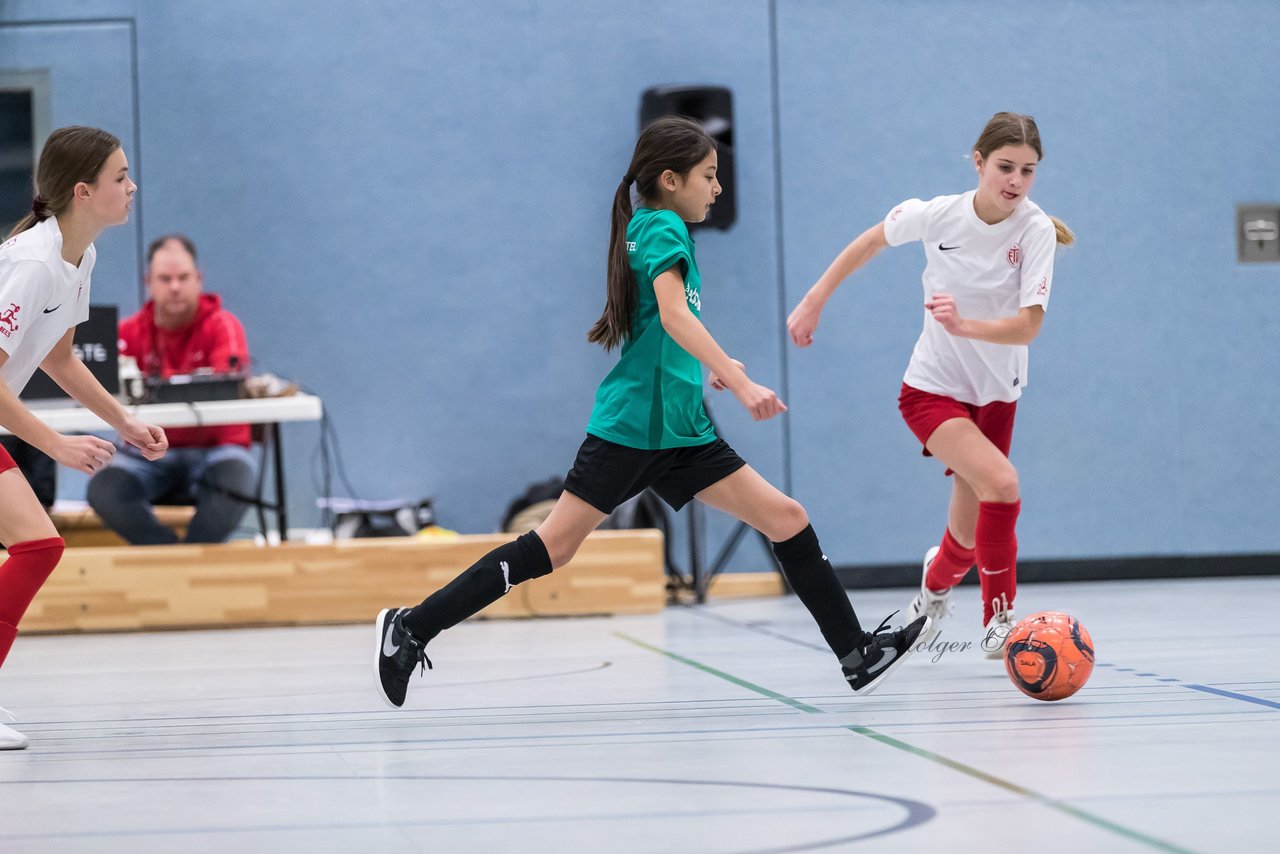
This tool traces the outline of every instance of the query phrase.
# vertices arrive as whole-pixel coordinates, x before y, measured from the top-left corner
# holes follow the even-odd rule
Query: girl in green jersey
[[[729,357],[701,323],[701,280],[686,223],[703,221],[719,193],[716,144],[695,121],[665,116],[645,128],[614,198],[609,251],[606,308],[587,338],[609,349],[620,347],[620,361],[600,385],[584,441],[553,511],[536,529],[489,553],[444,587],[413,608],[387,608],[378,616],[376,666],[381,694],[394,707],[402,706],[413,670],[430,666],[424,648],[436,635],[489,605],[517,584],[544,575],[567,563],[588,535],[620,504],[649,487],[677,511],[694,497],[749,524],[769,538],[787,581],[813,616],[855,693],[870,693],[907,658],[930,620],[923,616],[896,632],[887,628],[887,620],[873,632],[864,631],[813,530],[804,507],[766,481],[717,436],[703,406],[702,368],[708,368],[712,388],[729,390],[756,420],[767,420],[787,410],[774,391],[750,380],[742,363]],[[633,187],[641,205],[632,209]]]

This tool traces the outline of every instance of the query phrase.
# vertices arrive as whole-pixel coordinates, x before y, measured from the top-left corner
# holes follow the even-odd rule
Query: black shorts
[[[698,446],[653,450],[629,448],[588,434],[580,448],[574,463],[565,480],[565,489],[607,515],[621,504],[649,487],[674,509],[679,510],[698,493],[743,467],[745,463],[727,443],[718,438],[710,443]]]

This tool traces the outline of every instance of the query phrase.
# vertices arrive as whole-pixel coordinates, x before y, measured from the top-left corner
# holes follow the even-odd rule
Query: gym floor
[[[445,634],[428,647],[436,669],[413,681],[404,710],[387,709],[373,690],[374,616],[363,626],[21,637],[0,678],[0,703],[14,712],[31,748],[0,753],[0,852],[349,852],[383,845],[404,852],[625,852],[978,851],[1267,851],[1280,833],[1280,674],[1271,655],[1280,637],[1273,625],[1246,616],[1280,597],[1280,578],[1023,585],[1017,611],[1062,610],[1075,614],[1092,634],[1099,662],[1087,687],[1069,700],[1046,704],[1023,696],[976,648],[980,623],[976,588],[960,588],[956,616],[942,624],[941,641],[976,646],[918,653],[872,696],[852,696],[803,607],[793,598],[725,601],[642,617],[469,622]],[[910,590],[853,591],[853,601],[868,628],[910,599]]]

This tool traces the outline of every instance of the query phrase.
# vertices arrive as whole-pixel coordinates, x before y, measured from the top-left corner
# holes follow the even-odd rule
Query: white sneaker
[[[984,627],[985,634],[980,646],[988,659],[997,660],[1002,658],[1004,654],[1005,643],[1015,624],[1014,612],[1003,593],[998,599],[992,599],[994,614]]]
[[[0,722],[0,750],[14,750],[25,749],[29,743],[28,738],[23,734],[5,725]],[[0,714],[4,715],[8,720],[13,721],[15,716],[0,706]]]
[[[927,631],[917,641],[927,646],[939,632],[939,623],[944,617],[951,616],[954,612],[954,604],[949,601],[950,588],[940,592],[931,591],[927,588],[926,581],[929,567],[941,547],[935,546],[926,551],[923,561],[923,571],[920,591],[907,607],[905,620],[908,625],[921,616],[928,616],[930,620]]]

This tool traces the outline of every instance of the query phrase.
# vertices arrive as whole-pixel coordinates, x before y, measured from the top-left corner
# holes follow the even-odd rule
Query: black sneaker
[[[841,661],[845,675],[854,693],[861,695],[871,693],[896,669],[911,655],[918,639],[927,635],[932,623],[931,617],[922,615],[902,628],[895,631],[888,629],[890,614],[875,631],[865,650],[860,652],[856,650]]]
[[[419,641],[403,627],[402,617],[408,608],[389,608],[382,611],[376,620],[376,668],[380,693],[390,706],[400,708],[405,700],[409,680],[415,668],[431,668],[432,664],[425,654],[425,645]]]

